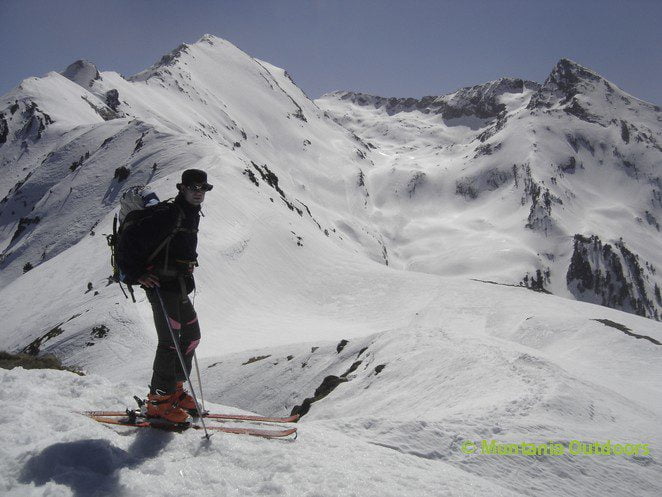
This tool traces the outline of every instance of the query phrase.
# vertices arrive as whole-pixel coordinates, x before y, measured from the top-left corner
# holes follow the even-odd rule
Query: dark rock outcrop
[[[117,112],[118,108],[120,104],[119,97],[119,93],[117,89],[112,89],[107,91],[105,95],[105,99],[106,105],[114,111]]]
[[[573,253],[566,277],[568,287],[578,300],[592,302],[655,319],[660,319],[660,304],[654,300],[655,290],[651,289],[649,273],[654,274],[654,268],[646,262],[642,267],[639,256],[630,251],[621,240],[612,245],[603,243],[597,235],[586,237],[576,233],[574,238]]]
[[[0,145],[4,144],[6,141],[8,134],[8,125],[3,113],[0,113]]]
[[[40,139],[46,127],[54,122],[49,115],[40,110],[36,103],[30,102],[26,107],[22,115],[24,124],[16,137],[24,140],[29,139],[35,141]]]
[[[571,101],[574,96],[592,89],[603,80],[599,75],[568,59],[563,58],[556,65],[537,93],[533,95],[528,105],[527,109],[548,108],[558,101],[563,105]]]

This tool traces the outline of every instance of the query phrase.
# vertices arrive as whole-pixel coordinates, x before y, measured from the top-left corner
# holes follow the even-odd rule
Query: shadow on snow
[[[173,437],[172,433],[157,432],[153,430],[139,430],[134,441],[127,451],[113,446],[110,441],[102,439],[79,440],[72,442],[57,443],[46,448],[26,462],[19,477],[20,483],[42,485],[50,481],[70,487],[75,497],[114,495],[122,493],[122,489],[119,483],[119,470],[126,468],[135,468],[145,461],[154,457],[163,450]]]

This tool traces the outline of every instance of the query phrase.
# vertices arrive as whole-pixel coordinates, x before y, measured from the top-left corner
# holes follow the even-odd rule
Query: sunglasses
[[[184,185],[185,187],[191,191],[196,192],[207,192],[213,189],[213,185],[205,183],[205,184],[188,185]]]

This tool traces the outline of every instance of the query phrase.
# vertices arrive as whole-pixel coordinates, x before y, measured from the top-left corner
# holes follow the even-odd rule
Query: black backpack
[[[113,233],[106,236],[107,242],[111,250],[111,266],[113,270],[111,280],[118,283],[126,298],[128,298],[123,288],[122,283],[126,285],[134,302],[136,302],[132,286],[137,283],[133,281],[127,281],[117,262],[117,251],[121,241],[125,235],[127,227],[140,223],[163,211],[169,211],[174,205],[177,209],[177,217],[172,230],[159,244],[145,262],[150,263],[164,248],[168,248],[171,240],[180,229],[183,216],[182,210],[169,199],[160,203],[156,195],[143,186],[134,186],[125,191],[120,200],[120,209],[113,220]]]

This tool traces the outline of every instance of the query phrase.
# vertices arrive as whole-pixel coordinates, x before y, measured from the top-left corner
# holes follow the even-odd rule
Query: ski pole
[[[200,389],[201,405],[202,403],[203,412],[206,412],[203,389],[201,379],[200,372],[198,364],[197,355],[194,349],[194,361],[196,372],[198,383]]]
[[[184,358],[179,345],[179,341],[174,332],[171,326],[165,305],[160,291],[158,287],[154,287],[160,302],[164,317],[169,330],[183,371],[190,388],[192,396],[196,405],[196,408],[201,415],[200,418],[203,429],[205,433],[205,437],[209,440],[211,435],[208,432],[202,415],[203,411],[201,409],[192,383],[189,375],[186,369]]]

